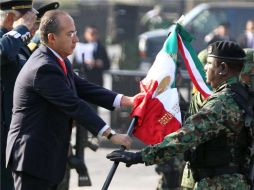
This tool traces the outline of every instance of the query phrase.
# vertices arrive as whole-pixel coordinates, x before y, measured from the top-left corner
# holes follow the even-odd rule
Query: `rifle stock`
[[[86,168],[85,159],[84,161],[85,155],[84,148],[87,147],[88,147],[94,151],[95,151],[98,149],[98,145],[94,144],[89,141],[88,140],[88,132],[84,127],[77,123],[76,124],[76,141],[75,150],[76,148],[75,155],[70,159],[71,164],[76,170],[78,174],[78,186],[92,186],[92,184],[87,167]]]

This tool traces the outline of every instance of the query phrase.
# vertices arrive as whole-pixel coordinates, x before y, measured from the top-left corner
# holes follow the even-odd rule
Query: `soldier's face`
[[[212,86],[212,88],[216,88],[219,84],[221,81],[220,70],[221,72],[220,64],[217,63],[216,59],[212,57],[208,57],[207,59],[207,63],[206,63],[204,68],[206,72],[206,82]]]

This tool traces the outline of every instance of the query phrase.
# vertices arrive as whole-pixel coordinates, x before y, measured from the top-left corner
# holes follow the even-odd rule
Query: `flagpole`
[[[107,190],[111,182],[117,168],[119,164],[119,162],[114,162],[107,177],[101,190]],[[128,137],[129,136],[131,136],[136,122],[137,121],[137,117],[135,117],[137,116],[133,117],[127,132]],[[125,146],[121,146],[120,150],[125,150],[126,148]]]

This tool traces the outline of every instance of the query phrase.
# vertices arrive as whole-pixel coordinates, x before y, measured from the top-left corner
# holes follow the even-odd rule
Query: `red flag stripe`
[[[184,60],[184,62],[185,64],[191,79],[193,83],[199,92],[206,98],[208,98],[210,95],[211,94],[207,94],[200,86],[196,80],[196,79],[194,75],[191,68],[190,69],[190,65],[189,61],[186,56],[183,49],[183,46],[181,38],[180,38],[178,34],[178,46],[181,54]]]

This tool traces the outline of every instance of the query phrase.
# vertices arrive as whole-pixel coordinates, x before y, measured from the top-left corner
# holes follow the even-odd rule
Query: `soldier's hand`
[[[36,15],[34,12],[30,11],[29,11],[27,12],[23,15],[23,16],[13,23],[13,28],[14,28],[20,25],[23,25],[27,27],[30,32],[33,28],[36,21],[37,16]]]
[[[120,150],[117,150],[115,151],[114,151],[107,155],[106,158],[112,160],[110,161],[121,162],[126,163],[126,166],[129,167],[134,164],[143,163],[141,152],[135,152],[137,153]]]
[[[132,140],[128,135],[124,134],[117,134],[113,135],[110,139],[110,143],[111,142],[114,144],[122,145],[126,147],[126,149],[130,149],[132,142]]]

